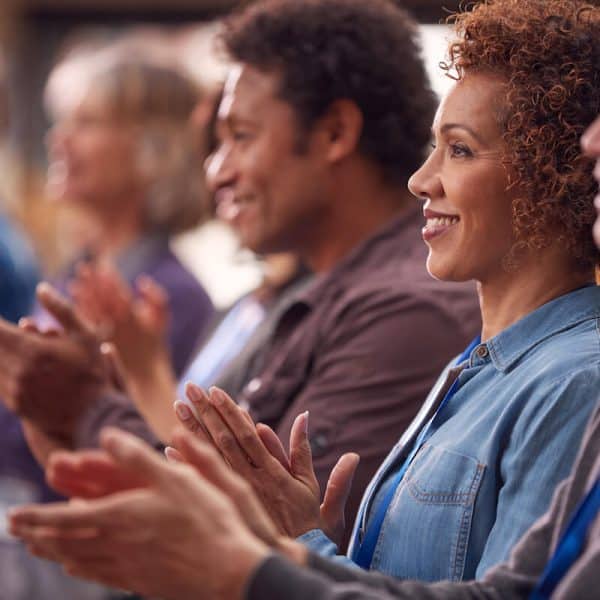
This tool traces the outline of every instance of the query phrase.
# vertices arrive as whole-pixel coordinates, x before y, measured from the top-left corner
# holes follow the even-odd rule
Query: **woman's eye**
[[[466,145],[458,143],[449,144],[450,156],[458,158],[469,157],[473,155],[471,151]]]

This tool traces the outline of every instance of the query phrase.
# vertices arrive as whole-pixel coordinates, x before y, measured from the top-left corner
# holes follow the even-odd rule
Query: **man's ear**
[[[363,113],[353,101],[342,99],[333,102],[322,119],[321,125],[327,146],[326,151],[326,158],[333,163],[338,162],[355,152],[358,147],[363,128]]]

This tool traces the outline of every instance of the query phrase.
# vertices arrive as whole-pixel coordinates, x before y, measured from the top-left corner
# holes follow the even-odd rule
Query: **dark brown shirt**
[[[279,319],[261,375],[249,382],[240,401],[248,406],[254,419],[273,426],[286,445],[294,417],[303,411],[310,410],[309,432],[317,476],[323,491],[330,471],[340,455],[349,451],[359,452],[361,459],[348,507],[348,519],[353,519],[363,492],[375,471],[415,415],[439,374],[450,359],[464,348],[480,329],[479,309],[474,285],[437,282],[426,271],[427,248],[421,238],[422,214],[416,205],[357,247],[331,271],[318,277],[313,284],[303,291]]]

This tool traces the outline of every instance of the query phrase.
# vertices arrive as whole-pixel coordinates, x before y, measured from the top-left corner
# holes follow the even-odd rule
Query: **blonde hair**
[[[104,117],[134,127],[137,135],[137,151],[136,164],[146,189],[144,220],[146,229],[162,231],[171,234],[191,228],[208,217],[208,199],[202,166],[203,141],[200,132],[193,130],[191,120],[192,114],[200,99],[200,93],[191,80],[173,66],[144,59],[137,53],[100,51],[86,57],[85,92],[81,99]]]

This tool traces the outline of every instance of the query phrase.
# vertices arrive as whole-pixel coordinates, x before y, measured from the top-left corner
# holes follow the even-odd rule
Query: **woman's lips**
[[[442,235],[452,228],[460,221],[459,217],[448,215],[446,216],[429,216],[426,221],[426,225],[422,228],[422,237],[426,242]]]

